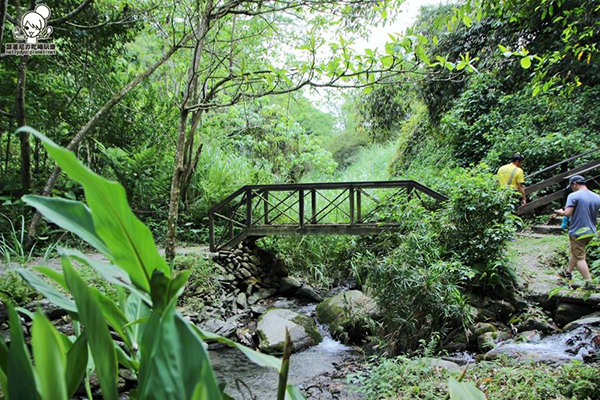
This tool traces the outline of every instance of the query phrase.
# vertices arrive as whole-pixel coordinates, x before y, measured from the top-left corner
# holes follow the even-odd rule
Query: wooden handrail
[[[532,185],[526,188],[526,194],[528,195],[536,192],[546,188],[549,186],[559,183],[568,177],[579,172],[585,171],[595,166],[600,166],[600,159],[595,160],[557,175],[545,180]]]
[[[531,178],[543,173],[551,170],[561,165],[574,160],[581,157],[594,153],[600,150],[600,147],[599,147],[592,150],[571,157],[561,161],[558,163],[554,164],[534,173],[529,175],[528,177]]]

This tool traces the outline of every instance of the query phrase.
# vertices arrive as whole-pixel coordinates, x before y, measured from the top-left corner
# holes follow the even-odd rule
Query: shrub
[[[474,284],[485,290],[490,289],[501,291],[511,288],[516,281],[516,272],[509,266],[506,254],[506,242],[514,235],[516,218],[512,212],[515,192],[499,188],[493,175],[485,171],[484,165],[472,170],[456,170],[447,174],[445,178],[447,182],[452,182],[444,192],[449,196],[449,201],[441,214],[440,235],[446,252],[456,256],[462,263],[475,271]]]
[[[402,216],[400,232],[397,236],[397,242],[390,254],[376,263],[369,277],[369,281],[381,309],[383,319],[381,334],[386,338],[391,353],[415,351],[422,341],[437,335],[444,337],[452,330],[469,322],[469,308],[459,288],[460,282],[469,277],[470,270],[459,263],[450,259],[445,260],[435,227],[436,213],[432,213],[419,206],[413,201],[400,212]]]
[[[218,282],[215,278],[216,273],[212,260],[208,260],[201,256],[197,255],[179,255],[174,258],[173,263],[174,270],[178,273],[186,271],[191,271],[186,287],[185,291],[179,299],[178,304],[186,309],[201,312],[205,301],[209,294],[216,293],[219,286]]]
[[[9,299],[18,306],[22,306],[26,305],[32,301],[40,298],[41,296],[24,281],[22,277],[13,271],[7,271],[0,276],[0,293],[3,298]]]
[[[320,235],[318,236],[299,236],[265,237],[258,242],[260,246],[276,254],[284,261],[292,275],[307,277],[314,283],[323,286],[330,286],[349,276],[351,271],[351,265],[350,260],[355,253],[357,237],[352,236]]]
[[[472,381],[486,394],[487,398],[498,400],[510,400],[518,398],[529,399],[595,399],[600,389],[600,379],[596,367],[574,363],[561,366],[535,365],[517,365],[508,361],[479,363],[467,369],[464,381]],[[349,380],[356,383],[355,387],[364,396],[365,400],[394,399],[440,399],[446,395],[446,383],[449,378],[459,376],[462,372],[433,367],[422,361],[399,357],[395,359],[373,359],[365,372],[350,376]]]

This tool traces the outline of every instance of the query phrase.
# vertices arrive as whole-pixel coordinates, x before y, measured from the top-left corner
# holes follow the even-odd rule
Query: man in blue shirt
[[[586,281],[591,281],[591,277],[586,259],[586,247],[594,237],[596,233],[596,227],[598,212],[600,209],[600,197],[588,189],[584,178],[578,174],[570,178],[568,188],[571,188],[573,192],[568,197],[565,209],[554,210],[556,214],[571,217],[569,230],[570,246],[570,253],[569,268],[565,271],[560,271],[559,275],[571,280],[573,268],[576,266]]]

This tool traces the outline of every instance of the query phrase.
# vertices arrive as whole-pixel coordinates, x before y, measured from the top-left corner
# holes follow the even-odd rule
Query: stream
[[[566,363],[574,360],[585,361],[600,353],[600,332],[587,326],[583,326],[572,331],[553,335],[542,338],[537,334],[531,337],[526,341],[517,341],[512,339],[499,343],[497,347],[485,354],[487,358],[502,354],[508,355],[520,361],[525,361],[540,362],[552,364],[557,364]]]
[[[237,400],[246,399],[269,400],[276,398],[278,382],[278,375],[275,370],[258,366],[249,361],[241,352],[231,348],[222,348],[209,351],[210,356],[217,379],[226,384],[225,392]],[[319,330],[323,337],[323,341],[318,345],[297,353],[292,354],[288,379],[288,383],[296,385],[313,379],[328,372],[336,371],[336,365],[355,355],[355,351],[332,338],[325,326],[318,325]],[[277,307],[287,308],[314,318],[316,305],[301,306],[295,301],[280,299],[273,304]]]

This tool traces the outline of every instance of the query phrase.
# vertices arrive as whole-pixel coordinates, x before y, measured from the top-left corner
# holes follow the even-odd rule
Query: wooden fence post
[[[246,224],[248,228],[250,228],[252,223],[252,189],[248,189],[246,192]]]
[[[354,187],[350,186],[348,189],[349,193],[349,201],[350,221],[350,225],[354,225],[355,221],[354,197],[355,191]]]
[[[301,229],[304,228],[305,224],[305,217],[304,196],[304,192],[303,188],[298,190],[299,200],[299,224]]]

